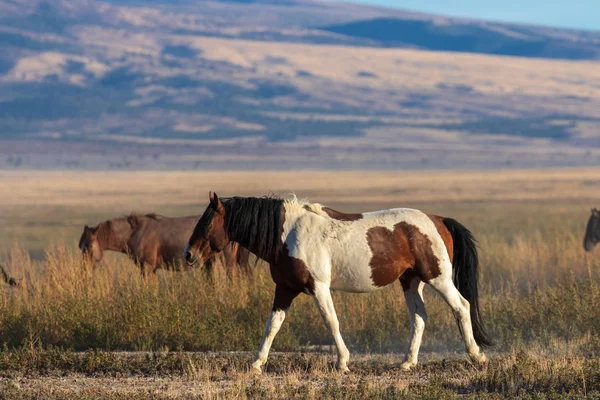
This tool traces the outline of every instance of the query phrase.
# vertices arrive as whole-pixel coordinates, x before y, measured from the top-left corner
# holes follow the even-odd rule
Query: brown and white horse
[[[143,276],[154,273],[159,269],[182,270],[189,269],[182,258],[182,253],[199,217],[193,216],[178,218],[169,218],[154,214],[140,215],[133,214],[125,217],[117,218],[106,221],[94,227],[85,226],[79,242],[79,247],[85,257],[89,258],[94,264],[101,261],[105,250],[120,252],[126,254],[139,265]],[[223,249],[223,257],[228,274],[236,270],[238,262],[242,265],[246,274],[250,274],[250,270],[247,266],[248,251],[240,248],[235,242]]]
[[[409,349],[402,367],[408,369],[415,365],[427,316],[422,295],[424,284],[428,283],[440,294],[453,311],[464,339],[468,355],[475,363],[483,363],[486,359],[479,346],[492,345],[484,329],[478,307],[478,259],[474,239],[466,228],[453,219],[429,215],[417,210],[400,208],[360,214],[344,214],[318,204],[311,204],[295,199],[234,197],[220,200],[216,194],[210,193],[210,204],[198,222],[185,250],[184,257],[189,264],[202,263],[233,241],[248,249],[258,257],[270,263],[271,274],[276,285],[274,304],[253,368],[259,372],[266,361],[273,340],[281,326],[293,299],[302,292],[312,296],[334,338],[338,352],[338,368],[346,372],[349,354],[342,338],[330,289],[351,292],[372,292],[400,280],[403,287],[412,327]]]

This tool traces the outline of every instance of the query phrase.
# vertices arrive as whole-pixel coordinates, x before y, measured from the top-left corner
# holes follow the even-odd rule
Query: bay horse
[[[111,219],[92,227],[85,226],[79,241],[79,248],[84,256],[95,264],[101,261],[105,250],[120,252],[126,254],[140,266],[142,275],[146,277],[151,273],[156,273],[157,269],[180,270],[186,270],[190,269],[181,256],[190,234],[192,233],[199,216],[191,216],[179,218],[170,218],[154,214],[139,215],[133,214],[124,217]],[[245,274],[251,274],[248,263],[243,260],[249,254],[247,250],[238,248],[237,244],[233,244],[224,248],[223,255],[228,274],[235,271],[239,260]]]
[[[349,352],[345,345],[339,330],[339,324],[330,290],[361,293],[374,291],[400,280],[403,289],[411,324],[410,342],[402,368],[407,370],[416,365],[423,331],[427,317],[422,294],[425,282],[430,285],[443,297],[454,313],[469,356],[474,363],[485,363],[486,357],[479,348],[493,345],[484,328],[478,305],[478,257],[475,241],[470,231],[454,219],[431,215],[413,209],[399,208],[359,214],[345,214],[324,206],[300,201],[296,199],[235,197],[221,199],[211,191],[209,205],[195,227],[184,252],[184,257],[189,264],[202,263],[232,242],[236,242],[270,264],[270,272],[276,285],[273,306],[260,346],[252,366],[255,371],[260,373],[267,359],[271,345],[284,320],[292,301],[302,292],[312,296],[336,344],[338,355],[337,367],[343,371],[348,371]]]
[[[600,211],[594,207],[591,211],[591,215],[588,221],[585,236],[583,242],[584,251],[588,252],[592,251],[595,246],[600,240]]]

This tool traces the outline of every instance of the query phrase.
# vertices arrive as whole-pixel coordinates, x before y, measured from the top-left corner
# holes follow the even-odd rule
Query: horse
[[[312,204],[298,199],[238,197],[220,198],[212,191],[209,195],[210,203],[195,227],[184,252],[185,261],[191,265],[204,262],[234,241],[270,264],[271,276],[276,285],[273,306],[261,343],[252,366],[254,372],[261,373],[272,343],[284,320],[292,302],[301,292],[312,296],[336,344],[338,356],[337,366],[340,371],[348,371],[349,352],[340,333],[338,320],[330,290],[361,293],[378,290],[399,280],[403,289],[411,325],[409,347],[401,367],[407,371],[416,365],[423,332],[427,316],[423,299],[423,285],[428,284],[438,292],[453,311],[465,343],[467,353],[474,364],[486,363],[486,356],[480,348],[491,346],[491,341],[484,327],[478,304],[478,257],[475,240],[470,231],[454,219],[426,214],[416,209],[400,208],[364,213],[346,214],[316,203]]]
[[[14,278],[9,276],[2,265],[0,265],[0,275],[6,284],[16,287],[19,286],[19,282]]]
[[[588,252],[592,251],[595,246],[600,240],[600,212],[597,208],[592,208],[590,217],[588,221],[586,231],[583,242],[584,251]]]
[[[120,252],[126,254],[140,266],[142,276],[146,277],[151,274],[155,274],[158,269],[163,269],[180,271],[191,269],[180,257],[199,216],[191,216],[179,218],[170,218],[154,214],[139,215],[132,214],[124,217],[111,219],[92,227],[85,225],[78,245],[83,255],[95,265],[102,260],[104,250]],[[239,249],[236,243],[224,248],[223,255],[228,274],[236,271],[236,266],[239,261],[245,274],[250,275],[251,271],[245,258],[250,254],[244,249]]]

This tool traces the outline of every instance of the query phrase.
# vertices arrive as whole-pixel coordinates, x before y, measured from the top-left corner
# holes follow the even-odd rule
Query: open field
[[[590,209],[600,197],[599,168],[535,171],[375,173],[300,172],[296,173],[202,172],[84,173],[4,172],[0,178],[0,262],[23,283],[19,289],[0,286],[0,359],[0,398],[192,398],[312,398],[324,396],[335,398],[505,397],[564,398],[600,397],[600,323],[600,260],[583,252],[581,241]],[[428,318],[419,368],[408,373],[398,370],[408,338],[409,326],[400,284],[369,295],[334,293],[342,332],[351,352],[350,374],[342,375],[333,370],[332,342],[310,297],[299,296],[274,343],[274,354],[260,378],[248,373],[252,353],[258,346],[272,302],[273,286],[266,267],[258,265],[253,279],[229,279],[219,267],[211,278],[199,270],[183,273],[159,273],[158,281],[144,282],[133,264],[120,255],[109,256],[96,271],[84,265],[74,248],[83,223],[94,224],[107,218],[137,211],[177,216],[203,212],[209,189],[223,195],[295,194],[348,212],[405,206],[456,218],[472,230],[479,241],[481,261],[482,313],[497,346],[487,352],[491,363],[479,369],[468,364],[453,316],[441,299],[426,288]]]
[[[63,241],[68,247],[76,244],[84,224],[95,224],[110,218],[135,212],[155,212],[170,216],[201,214],[208,201],[208,193],[211,189],[224,196],[237,195],[257,196],[274,193],[284,196],[292,194],[347,211],[365,211],[396,207],[415,207],[430,213],[456,217],[480,235],[492,232],[510,238],[522,234],[531,234],[554,222],[557,230],[565,224],[575,231],[583,230],[589,209],[600,199],[600,168],[574,168],[567,169],[448,172],[327,172],[311,171],[289,172],[17,172],[3,171],[0,177],[0,221],[5,227],[0,232],[0,251],[8,251],[17,241],[35,255],[40,255],[49,244]]]

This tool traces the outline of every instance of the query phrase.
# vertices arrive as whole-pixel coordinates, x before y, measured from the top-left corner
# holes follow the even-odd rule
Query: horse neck
[[[100,225],[98,232],[98,242],[102,250],[109,250],[123,252],[127,252],[127,242],[131,235],[131,228],[126,220],[120,219],[110,221],[110,223],[106,222]]]

